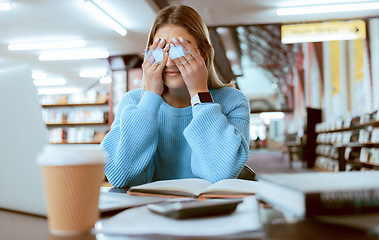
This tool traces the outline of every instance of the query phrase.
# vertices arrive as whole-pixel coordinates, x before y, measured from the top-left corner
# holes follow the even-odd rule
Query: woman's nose
[[[168,59],[166,63],[166,67],[169,67],[176,66],[176,65],[171,58],[169,54]]]

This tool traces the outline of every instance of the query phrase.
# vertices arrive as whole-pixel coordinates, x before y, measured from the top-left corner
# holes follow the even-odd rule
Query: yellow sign
[[[283,44],[309,42],[332,41],[340,40],[344,40],[365,39],[366,35],[365,22],[362,20],[353,20],[349,21],[340,21],[319,23],[299,24],[283,25],[281,29],[281,40]]]
[[[340,42],[338,41],[334,41],[330,42],[330,70],[331,76],[330,74],[331,80],[331,88],[332,96],[334,96],[339,93],[340,93],[341,89],[341,78],[340,49]]]
[[[355,69],[354,79],[356,83],[364,78],[364,40],[358,39],[360,40],[354,40],[354,62],[355,66],[354,71]]]
[[[341,92],[341,55],[340,42],[338,41],[337,41],[330,42],[330,80],[332,88],[332,96],[333,96]]]

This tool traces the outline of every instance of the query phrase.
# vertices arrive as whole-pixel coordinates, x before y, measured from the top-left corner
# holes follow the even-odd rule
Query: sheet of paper
[[[160,202],[167,201],[170,199],[166,198],[146,196],[134,196],[124,193],[119,193],[107,192],[101,191],[99,201],[99,208],[101,212],[106,212],[119,209],[124,209],[139,206],[145,205],[151,203],[155,203]]]
[[[178,220],[152,213],[148,210],[146,206],[129,209],[122,212],[108,219],[100,220],[95,227],[95,233],[123,235],[133,235],[156,234],[182,236],[210,236],[227,235],[245,232],[257,231],[261,229],[261,224],[258,211],[258,204],[255,196],[244,198],[243,203],[239,204],[235,212],[229,215],[204,218]]]

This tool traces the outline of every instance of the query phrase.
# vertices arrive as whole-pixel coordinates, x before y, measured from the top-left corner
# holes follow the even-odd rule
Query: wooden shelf
[[[379,148],[379,142],[360,142],[338,143],[322,143],[318,142],[317,145],[329,145],[331,144],[333,148],[337,149],[338,157],[337,162],[338,160],[338,171],[345,171],[347,163],[354,166],[358,168],[358,169],[362,167],[377,170],[379,170],[379,164],[358,161],[360,160],[356,158],[348,160],[345,159],[345,152],[347,148],[363,151],[358,148]],[[319,134],[331,133],[342,132],[346,131],[347,132],[353,132],[354,135],[358,131],[360,135],[360,129],[365,129],[368,131],[372,131],[372,129],[379,126],[379,120],[373,119],[374,120],[367,121],[363,123],[356,121],[351,126],[347,128],[345,127],[341,128],[322,131],[316,132]],[[322,156],[322,153],[317,155]]]
[[[45,124],[49,131],[49,139],[52,144],[100,144],[102,139],[109,130],[112,121],[108,118],[112,118],[112,97],[107,94],[100,94],[101,98],[97,98],[93,103],[90,99],[82,99],[84,102],[76,102],[70,101],[68,97],[64,98],[58,98],[54,101],[48,101],[53,104],[43,104],[41,105],[44,110],[44,114]],[[79,142],[84,139],[89,142]],[[67,142],[68,138],[72,142]]]
[[[328,170],[315,166],[314,165],[313,169],[318,172],[330,172],[332,171]]]
[[[335,147],[338,148],[350,147],[354,148],[361,147],[379,147],[379,143],[367,142],[363,143],[355,143],[339,144],[335,144]]]
[[[80,122],[76,123],[72,122],[64,122],[60,123],[46,123],[46,126],[50,127],[54,127],[69,126],[87,126],[104,125],[108,125],[108,123],[106,122]]]
[[[43,104],[42,107],[45,108],[65,107],[72,107],[89,106],[103,106],[108,105],[108,102],[95,102],[91,103],[72,103],[54,104]]]
[[[335,144],[336,143],[332,143],[328,142],[330,143],[320,142],[316,142],[318,146],[319,145],[324,145],[331,146]]]
[[[357,130],[370,126],[374,127],[378,127],[379,125],[379,120],[372,120],[367,122],[361,123],[359,125],[355,125],[351,126],[351,127],[327,130],[320,131],[316,131],[316,133],[329,133],[345,131],[352,131]]]
[[[102,142],[77,142],[71,143],[73,142],[67,142],[67,140],[64,140],[64,141],[57,143],[50,143],[53,144],[99,144]]]
[[[365,126],[369,126],[378,127],[379,125],[379,120],[373,120],[360,124],[360,126],[365,127]]]
[[[346,160],[346,163],[351,164],[358,164],[362,166],[363,167],[369,168],[373,168],[377,170],[379,170],[379,164],[364,162],[362,162],[357,159],[358,160]]]
[[[317,153],[317,157],[318,156],[322,157],[327,158],[338,161],[338,156],[332,156],[323,154]]]

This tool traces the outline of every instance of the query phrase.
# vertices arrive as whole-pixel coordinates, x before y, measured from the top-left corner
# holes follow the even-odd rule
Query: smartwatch
[[[198,92],[196,95],[191,98],[191,103],[192,107],[196,106],[197,104],[204,103],[213,103],[213,99],[210,93],[211,92]]]

